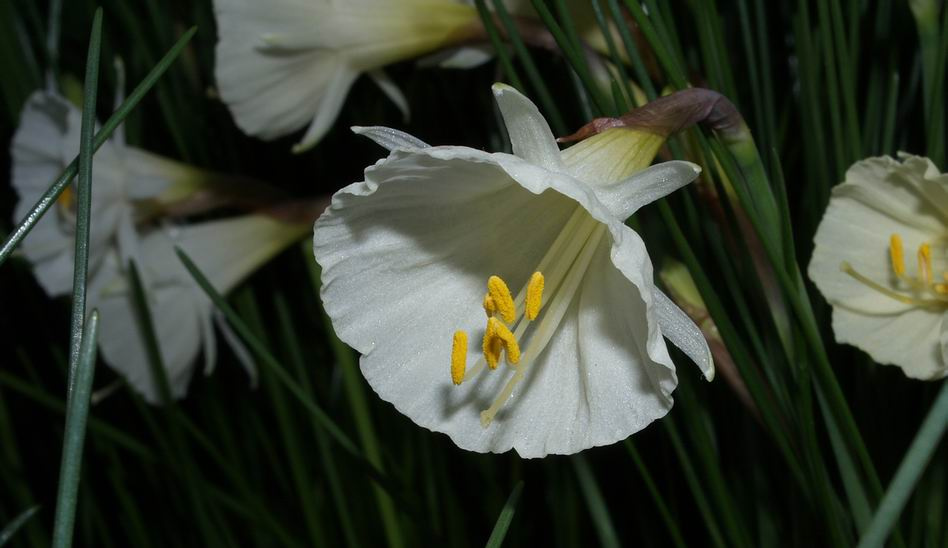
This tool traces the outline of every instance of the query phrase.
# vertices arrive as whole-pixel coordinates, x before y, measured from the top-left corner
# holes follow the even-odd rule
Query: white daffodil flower
[[[101,308],[99,345],[105,362],[122,375],[153,404],[159,401],[157,388],[151,376],[138,324],[128,292],[126,266],[131,258],[139,265],[142,281],[151,306],[155,329],[174,398],[184,395],[198,351],[203,347],[208,370],[216,360],[211,306],[173,253],[173,244],[184,248],[223,293],[285,246],[308,231],[308,222],[279,222],[261,214],[174,228],[156,228],[158,219],[166,214],[187,215],[241,199],[253,201],[262,195],[258,184],[214,174],[126,145],[120,130],[95,153],[92,182],[88,306]],[[15,210],[16,220],[22,219],[78,152],[81,117],[78,108],[52,92],[37,92],[28,99],[12,144],[13,185],[21,198]],[[21,245],[22,254],[31,262],[40,285],[52,297],[71,293],[75,242],[75,192],[68,186],[54,207],[41,218]],[[231,336],[233,350],[248,368],[253,368],[245,349]],[[220,323],[225,336],[230,332]]]
[[[175,254],[174,247],[180,247],[195,263],[219,292],[226,293],[285,247],[308,232],[309,223],[287,223],[265,215],[256,214],[181,226],[155,229],[141,239],[141,262],[138,267],[146,283],[144,288],[159,349],[173,399],[184,397],[193,372],[198,352],[203,349],[206,374],[210,374],[216,361],[216,342],[212,322],[213,317],[251,377],[255,378],[255,370],[246,350],[235,342],[222,318],[213,314],[214,306]],[[99,342],[103,360],[124,377],[149,403],[161,403],[161,395],[148,360],[147,348],[125,269],[116,269],[117,275],[100,290],[91,296],[89,306],[100,310]]]
[[[878,363],[898,365],[908,377],[932,380],[948,376],[948,324],[945,320],[948,309],[948,174],[941,173],[928,158],[902,154],[899,161],[890,157],[874,157],[857,162],[847,170],[844,182],[834,188],[829,205],[816,233],[814,253],[808,269],[809,276],[833,308],[833,329],[838,342],[853,345],[865,351]]]
[[[309,126],[295,150],[299,151],[314,145],[329,129],[337,117],[350,87],[360,74],[368,72],[401,109],[407,109],[407,102],[396,87],[379,70],[384,66],[464,42],[479,31],[478,11],[472,6],[452,0],[286,0],[263,2],[256,0],[214,0],[219,39],[216,50],[216,78],[220,94],[241,129],[246,133],[266,139],[273,139]]]
[[[91,208],[94,216],[90,229],[89,273],[92,280],[99,276],[103,267],[109,264],[104,258],[116,250],[122,263],[137,255],[138,246],[137,225],[163,207],[178,203],[214,182],[214,177],[203,171],[125,144],[120,127],[95,154]],[[22,112],[20,124],[14,136],[11,148],[12,166],[12,185],[20,197],[14,212],[14,220],[23,219],[40,197],[78,153],[81,112],[71,103],[53,92],[39,91],[30,96]],[[64,190],[55,207],[40,219],[26,238],[20,250],[33,265],[39,283],[51,297],[71,293],[75,240],[75,192],[71,185]]]
[[[392,150],[388,157],[365,170],[365,180],[341,189],[314,226],[314,255],[323,270],[321,297],[339,338],[361,353],[361,371],[376,392],[419,425],[448,435],[461,448],[482,452],[503,452],[514,448],[522,457],[567,454],[621,440],[669,412],[677,378],[662,335],[684,350],[711,379],[714,366],[699,328],[654,285],[652,265],[642,239],[623,223],[638,208],[692,181],[700,170],[689,162],[670,162],[647,168],[664,138],[628,128],[611,129],[561,152],[547,124],[533,103],[507,85],[493,87],[513,145],[513,155],[453,146],[429,147],[411,136],[386,128],[357,129]]]

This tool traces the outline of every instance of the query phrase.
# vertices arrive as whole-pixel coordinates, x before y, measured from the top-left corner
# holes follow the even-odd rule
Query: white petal
[[[283,55],[268,55],[260,51],[261,35],[276,30],[295,29],[320,18],[320,2],[296,2],[262,3],[251,0],[214,0],[219,39],[216,50],[215,75],[221,96],[231,110],[238,125],[247,133],[267,139],[271,139],[290,133],[307,125],[316,115],[320,97],[340,61],[333,52],[308,50],[290,51]]]
[[[708,382],[714,379],[715,372],[713,360],[708,344],[701,331],[687,315],[668,297],[661,291],[656,288],[653,292],[656,315],[663,335],[690,358],[701,370]]]
[[[302,138],[292,149],[296,153],[304,151],[315,145],[329,130],[337,118],[351,86],[357,77],[357,73],[344,64],[340,64],[336,69],[327,85],[322,91],[315,117]]]
[[[948,220],[948,173],[941,173],[932,161],[927,158],[900,153],[899,156],[903,163],[895,169],[895,176],[916,187],[934,208],[938,210],[942,219]]]
[[[559,171],[563,170],[560,152],[549,126],[534,104],[514,88],[508,85],[497,83],[492,88],[495,98],[503,116],[514,154],[522,159],[550,170]]]
[[[919,190],[919,182],[915,176],[905,177],[906,168],[888,156],[864,159],[854,164],[847,170],[845,182],[833,189],[833,195],[849,196],[905,224],[925,232],[940,232],[948,221],[941,211],[943,204],[938,207]]]
[[[188,225],[176,230],[175,244],[189,256],[208,278],[219,292],[227,293],[246,277],[291,243],[299,239],[310,231],[307,225],[285,223],[265,215],[247,215],[237,217]],[[193,280],[191,276],[180,262],[172,248],[163,248],[150,254],[148,263],[153,270],[162,272],[163,279]]]
[[[210,314],[211,302],[196,290],[193,284],[166,282],[143,286],[148,304],[155,335],[173,399],[183,397],[192,376],[194,361],[201,347],[203,317]],[[151,403],[161,403],[160,391],[148,360],[147,348],[132,294],[123,275],[116,272],[112,282],[103,284],[94,291],[90,291],[90,306],[100,310],[99,346],[104,361],[127,380],[132,387]],[[165,255],[172,247],[172,241],[160,232],[154,232],[144,240],[143,255],[150,260],[158,254]],[[140,271],[146,272],[155,266],[146,264],[137,265]],[[113,262],[118,262],[112,254]]]
[[[629,217],[642,207],[669,194],[693,181],[701,171],[700,167],[690,162],[682,161],[669,161],[646,168],[617,183],[605,185],[597,185],[593,187],[600,200],[613,214],[617,218],[624,219]]]
[[[914,309],[898,314],[867,314],[848,310],[844,307],[833,307],[833,331],[838,342],[855,346],[868,353],[879,364],[898,365],[908,377],[927,380],[937,379],[948,375],[948,367],[943,357],[941,339],[943,320],[943,313],[921,309]]]
[[[194,362],[201,345],[201,317],[210,313],[209,304],[194,293],[190,286],[173,285],[154,289],[149,294],[149,304],[156,337],[173,398],[182,398],[186,392],[194,367]],[[121,375],[150,403],[160,403],[160,392],[152,374],[141,329],[138,324],[131,293],[126,292],[107,294],[94,303],[101,313],[99,345],[104,361]]]
[[[465,46],[437,52],[422,58],[418,61],[418,65],[422,67],[437,67],[445,69],[472,69],[480,66],[492,59],[494,55],[493,48],[484,44],[483,46]]]
[[[368,74],[376,84],[383,92],[396,106],[402,114],[403,121],[407,123],[410,117],[410,111],[407,99],[394,81],[392,81],[385,71],[381,69],[377,69],[369,72]]]
[[[408,150],[424,148],[431,146],[419,139],[407,133],[391,128],[380,126],[360,127],[362,126],[354,126],[350,129],[355,133],[367,137],[377,144],[390,151],[398,149],[404,149]]]

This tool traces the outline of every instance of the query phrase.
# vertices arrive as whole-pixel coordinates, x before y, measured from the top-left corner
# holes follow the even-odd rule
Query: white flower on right
[[[815,236],[815,248],[807,273],[833,308],[833,328],[837,341],[853,345],[865,351],[878,363],[897,365],[909,377],[931,380],[948,376],[948,244],[948,174],[941,173],[928,158],[902,154],[899,161],[887,156],[870,158],[858,162],[848,169],[844,182],[834,188],[829,204]]]

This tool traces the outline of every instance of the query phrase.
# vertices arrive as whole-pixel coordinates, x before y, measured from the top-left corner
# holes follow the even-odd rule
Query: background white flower
[[[138,254],[138,225],[154,213],[155,208],[178,202],[214,181],[212,174],[125,144],[120,127],[95,154],[92,189],[89,268],[90,278],[94,280],[108,263],[104,259],[115,251],[123,263]],[[11,146],[12,168],[12,183],[19,196],[13,220],[22,219],[54,180],[78,154],[81,113],[71,102],[53,92],[39,91],[31,95],[23,109],[20,122]],[[40,219],[24,241],[22,252],[33,265],[38,281],[50,296],[65,295],[71,292],[75,239],[75,192],[70,185],[64,191],[54,208]]]
[[[309,126],[297,150],[314,145],[329,129],[337,117],[350,87],[360,74],[368,72],[403,111],[408,105],[399,90],[378,70],[386,65],[463,42],[476,32],[479,25],[476,8],[453,0],[282,0],[266,2],[254,0],[214,0],[219,39],[216,51],[216,77],[221,97],[228,105],[238,125],[246,133],[266,139],[272,139]]]
[[[864,159],[849,167],[844,182],[834,188],[830,202],[815,236],[815,248],[807,273],[833,308],[833,330],[838,342],[854,345],[865,351],[878,363],[898,365],[907,376],[922,379],[936,379],[948,375],[946,317],[948,288],[944,274],[948,269],[948,175],[940,173],[930,159],[902,154],[901,162],[887,156]],[[902,262],[891,252],[894,245],[902,248]],[[922,249],[926,244],[931,255],[926,267]],[[905,270],[899,275],[895,267],[900,261]]]
[[[119,131],[96,152],[93,173],[90,239],[88,308],[101,308],[99,343],[104,361],[154,404],[160,399],[148,364],[144,344],[129,294],[126,267],[131,258],[137,263],[152,310],[153,320],[173,397],[184,396],[197,355],[203,344],[207,372],[214,365],[216,352],[211,304],[180,263],[172,249],[176,244],[189,253],[221,292],[225,292],[291,242],[308,232],[308,222],[283,222],[262,214],[174,227],[169,225],[157,228],[155,217],[166,206],[181,207],[189,197],[204,189],[244,184],[239,180],[209,173],[125,144]],[[35,92],[26,103],[11,149],[14,185],[20,197],[14,215],[20,220],[78,153],[81,113],[73,104],[53,92]],[[75,242],[75,193],[68,186],[54,208],[41,218],[22,244],[22,254],[32,263],[39,284],[53,297],[71,293]],[[252,368],[246,352],[239,344],[231,344],[245,366]],[[203,209],[220,203],[203,193],[198,201]],[[247,182],[248,192],[258,192],[253,182]]]
[[[644,170],[658,148],[651,139],[626,128],[605,133],[561,153],[545,121],[531,102],[509,87],[494,87],[515,154],[492,154],[464,147],[421,147],[418,140],[395,131],[364,127],[360,131],[395,148],[388,158],[365,170],[365,180],[342,189],[314,228],[314,256],[323,268],[322,300],[340,338],[362,354],[361,371],[378,394],[421,426],[448,434],[462,449],[501,452],[514,448],[523,457],[573,452],[623,439],[669,411],[677,378],[662,335],[684,348],[710,379],[714,369],[701,331],[653,284],[652,266],[641,238],[622,222],[639,207],[690,182],[700,170],[688,162],[670,162]],[[485,313],[480,306],[488,276],[499,275],[515,290],[525,286],[535,271],[545,271],[548,298],[533,330],[525,320],[511,328],[520,342],[524,357],[513,373],[473,368],[460,386],[454,386],[448,371],[454,331],[466,330],[479,342]],[[466,363],[478,361],[479,345],[472,344]],[[520,374],[509,402],[504,387]],[[490,408],[487,422],[483,428],[481,411]],[[523,295],[514,302],[522,309]]]

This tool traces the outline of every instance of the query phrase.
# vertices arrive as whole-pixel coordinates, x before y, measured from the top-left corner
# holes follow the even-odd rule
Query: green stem
[[[882,546],[896,522],[917,483],[937,448],[948,424],[948,381],[944,381],[937,397],[897,470],[868,528],[858,544],[859,548]]]

